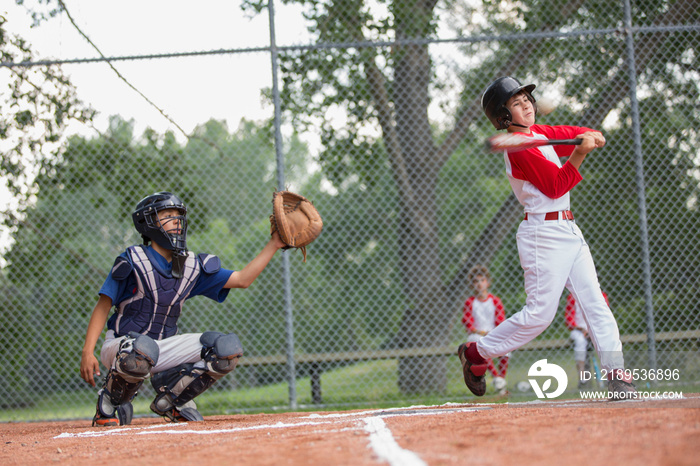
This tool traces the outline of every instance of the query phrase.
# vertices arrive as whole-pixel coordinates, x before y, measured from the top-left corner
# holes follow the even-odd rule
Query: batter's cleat
[[[624,400],[635,399],[636,388],[631,382],[631,378],[625,375],[624,371],[620,370],[615,370],[608,375],[609,379],[608,384],[608,401],[620,401]]]
[[[485,373],[488,367],[488,364],[474,364],[469,361],[466,356],[467,347],[476,343],[471,342],[467,343],[464,343],[459,346],[457,354],[463,367],[463,373],[465,384],[474,395],[479,396],[483,396],[486,391],[486,386]]]

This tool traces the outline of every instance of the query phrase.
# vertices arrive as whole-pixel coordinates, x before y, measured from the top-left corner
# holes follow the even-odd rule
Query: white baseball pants
[[[545,214],[529,214],[528,219],[521,222],[517,234],[517,242],[521,265],[524,271],[524,283],[527,297],[525,306],[479,341],[477,348],[482,357],[490,359],[504,355],[521,347],[535,338],[549,326],[555,317],[562,293],[565,287],[572,293],[578,304],[589,330],[589,334],[599,356],[603,368],[608,371],[625,368],[617,323],[602,294],[590,250],[579,228],[573,220],[544,220]]]
[[[574,360],[578,362],[584,362],[586,359],[587,348],[588,344],[588,340],[586,336],[580,329],[575,329],[570,331],[570,336],[573,341],[574,345]]]

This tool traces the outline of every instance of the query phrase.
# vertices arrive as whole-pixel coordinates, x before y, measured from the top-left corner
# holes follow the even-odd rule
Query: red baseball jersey
[[[489,332],[505,320],[505,311],[502,303],[499,297],[489,294],[484,302],[473,296],[467,299],[464,306],[462,321],[468,331],[472,332],[483,331]]]
[[[568,161],[562,165],[559,158],[570,156],[576,146],[572,145],[559,145],[555,146],[544,146],[518,151],[505,151],[506,172],[513,191],[526,212],[541,213],[566,210],[570,210],[569,192],[582,178],[578,170]],[[560,126],[534,125],[530,127],[531,133],[517,133],[521,135],[538,139],[571,139],[581,133],[594,130],[582,127],[559,125]]]

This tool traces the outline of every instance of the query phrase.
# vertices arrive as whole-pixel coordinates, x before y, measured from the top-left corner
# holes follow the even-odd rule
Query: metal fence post
[[[283,144],[281,133],[281,109],[278,80],[278,53],[275,34],[275,25],[274,4],[273,0],[269,0],[268,5],[270,36],[270,48],[272,75],[272,89],[274,108],[274,128],[277,169],[277,185],[279,190],[285,190],[285,184]],[[284,289],[286,349],[288,376],[289,398],[289,407],[293,410],[297,408],[296,373],[294,355],[294,323],[290,274],[289,257],[285,250],[282,254],[282,265]]]
[[[639,217],[640,238],[642,247],[642,261],[646,315],[647,321],[647,338],[649,362],[649,369],[656,369],[655,329],[652,286],[651,281],[650,258],[644,175],[644,160],[642,151],[639,107],[637,97],[637,80],[635,58],[635,49],[633,33],[630,0],[625,0],[625,15],[626,47],[629,76],[633,139],[633,146],[635,154],[637,198]]]

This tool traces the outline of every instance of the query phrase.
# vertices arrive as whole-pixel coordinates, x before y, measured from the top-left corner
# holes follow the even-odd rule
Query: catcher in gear
[[[222,303],[232,288],[246,288],[254,282],[278,250],[286,246],[274,232],[261,252],[240,271],[222,269],[219,257],[209,254],[196,254],[188,250],[186,245],[187,209],[182,201],[171,192],[159,192],[146,197],[138,203],[132,215],[135,228],[141,234],[144,244],[131,246],[118,256],[99,293],[99,298],[88,325],[80,366],[80,375],[90,385],[95,386],[95,375],[101,375],[98,361],[94,354],[96,344],[106,323],[108,329],[100,353],[101,361],[108,371],[98,397],[93,426],[129,425],[132,421],[133,409],[131,402],[146,379],[150,377],[156,395],[150,407],[152,411],[173,422],[204,420],[193,400],[223,376],[234,370],[244,351],[236,334],[213,331],[179,334],[177,324],[185,300],[200,295]]]
[[[301,249],[303,256],[303,262],[306,262],[306,246],[312,242],[321,234],[323,223],[318,211],[308,199],[298,194],[288,191],[278,191],[273,194],[273,213],[270,217],[271,227],[271,234],[278,233],[280,238],[285,244],[284,249],[295,248]]]

